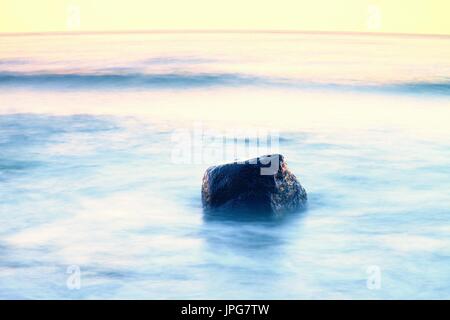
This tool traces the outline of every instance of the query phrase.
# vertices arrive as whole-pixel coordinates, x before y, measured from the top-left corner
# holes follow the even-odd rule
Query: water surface
[[[0,36],[0,298],[80,298],[229,299],[378,298],[382,299],[431,298],[450,298],[450,133],[450,42],[448,37],[432,37],[326,34],[144,34]],[[279,149],[309,194],[308,210],[276,219],[251,219],[203,215],[199,190],[204,170],[212,163],[209,151],[201,157],[174,162],[175,134],[201,131],[226,137],[238,132],[253,133],[266,130],[279,134]],[[72,290],[67,285],[67,267],[74,265],[81,269],[81,288]],[[381,271],[380,288],[366,285],[374,266]],[[242,147],[246,139],[235,142]]]

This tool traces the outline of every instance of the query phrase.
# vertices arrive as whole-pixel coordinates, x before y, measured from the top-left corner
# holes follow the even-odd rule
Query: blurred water
[[[0,46],[0,298],[170,298],[385,298],[450,298],[450,130],[447,122],[450,117],[450,42],[448,37],[418,37],[312,34],[147,34],[1,36]],[[309,194],[309,210],[277,219],[205,216],[201,210],[200,191],[201,177],[210,162],[173,163],[174,131],[192,132],[199,126],[226,135],[231,128],[253,132],[264,127],[280,132],[280,151]],[[67,267],[75,264],[81,271],[81,289],[69,289]],[[374,289],[367,285],[372,265],[381,269],[381,288]]]

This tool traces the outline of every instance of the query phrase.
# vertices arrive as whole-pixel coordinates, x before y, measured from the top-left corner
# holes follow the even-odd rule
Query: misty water
[[[0,298],[44,298],[263,299],[373,298],[390,299],[450,298],[450,37],[287,33],[247,34],[130,33],[108,34],[0,36]],[[268,151],[245,149],[254,135],[267,132],[278,138],[278,151],[284,155],[290,168],[308,192],[308,209],[276,218],[208,215],[202,211],[200,190],[202,175],[208,166],[236,158],[223,145],[207,144],[199,147],[195,138],[199,136],[232,138],[240,159]],[[73,287],[73,275],[79,271],[80,287]]]

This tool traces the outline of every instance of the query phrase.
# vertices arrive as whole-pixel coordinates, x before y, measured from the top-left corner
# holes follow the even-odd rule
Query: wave
[[[235,86],[260,82],[261,84],[261,79],[254,77],[237,74],[203,73],[196,74],[184,73],[150,74],[73,74],[53,74],[49,73],[41,74],[5,73],[0,73],[0,86],[37,87],[49,87],[82,88],[121,88],[143,87],[147,88],[154,87],[181,88],[202,87],[219,85],[226,86]]]
[[[315,90],[323,90],[346,91],[403,94],[425,94],[450,95],[450,81],[386,83],[366,83],[360,82],[355,84],[306,81],[302,79],[266,77],[234,73],[171,73],[155,74],[133,73],[70,73],[66,74],[52,73],[22,73],[0,72],[0,87],[25,87],[94,90],[98,89],[167,88],[180,89],[187,88],[221,86],[232,86],[236,87],[245,86],[255,86]]]
[[[328,83],[314,84],[310,87],[314,88],[330,89],[342,91],[355,91],[372,93],[376,93],[405,94],[409,94],[418,95],[423,94],[446,95],[450,95],[450,81],[432,82],[423,81],[421,82],[407,82],[391,83],[351,84]]]

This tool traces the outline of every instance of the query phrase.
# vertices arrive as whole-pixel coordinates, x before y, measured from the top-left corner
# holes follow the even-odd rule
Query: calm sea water
[[[157,298],[263,298],[267,299],[364,298],[398,299],[450,298],[450,37],[431,37],[321,34],[141,34],[109,34],[0,36],[0,298]],[[279,149],[309,194],[308,210],[277,219],[204,216],[200,196],[201,176],[212,161],[194,157],[174,162],[174,153],[180,145],[176,134],[194,136],[197,129],[227,138],[237,131],[251,133],[268,130],[279,134]],[[236,146],[245,146],[245,139],[235,139]],[[192,140],[184,142],[193,151]]]

